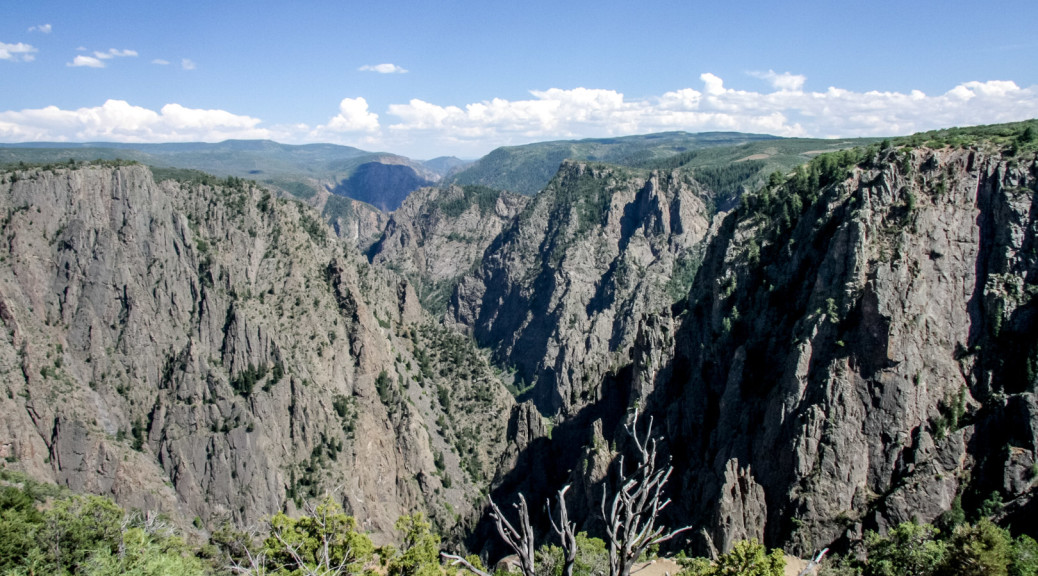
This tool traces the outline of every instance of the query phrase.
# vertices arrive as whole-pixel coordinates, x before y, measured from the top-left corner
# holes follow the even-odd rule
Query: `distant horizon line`
[[[146,142],[118,141],[40,141],[0,142],[0,148],[78,149],[93,148],[131,149],[135,147],[194,146],[200,145],[215,146],[231,143],[269,143],[291,148],[326,147],[348,149],[372,155],[385,154],[422,162],[452,158],[463,161],[476,161],[498,149],[512,149],[545,144],[575,142],[610,141],[669,135],[707,136],[712,135],[734,135],[754,137],[761,139],[836,141],[874,139],[879,140],[885,137],[865,136],[845,136],[824,138],[800,137],[790,137],[764,133],[716,130],[699,132],[692,132],[684,130],[665,131],[613,136],[545,140],[522,144],[497,146],[481,156],[468,158],[452,155],[442,155],[425,159],[413,157],[386,150],[368,150],[348,145],[329,142],[312,142],[297,144],[282,142],[272,139],[252,139],[232,138],[215,141],[196,140],[186,141]],[[901,136],[888,136],[894,138]]]

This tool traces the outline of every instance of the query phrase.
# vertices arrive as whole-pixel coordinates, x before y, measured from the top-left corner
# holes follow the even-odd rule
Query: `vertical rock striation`
[[[243,525],[330,490],[377,536],[389,533],[397,516],[424,508],[445,531],[469,516],[504,447],[505,420],[513,402],[484,359],[463,339],[445,344],[435,338],[413,290],[397,276],[370,266],[354,249],[336,240],[314,212],[232,178],[217,185],[154,183],[147,167],[79,167],[0,172],[0,236],[5,244],[0,263],[0,316],[6,329],[0,335],[0,451],[9,465],[75,489],[113,495],[122,505],[163,510],[183,520],[197,517],[210,527],[227,519]],[[451,410],[472,412],[471,424],[483,427],[482,443],[470,452],[459,452],[461,426],[442,431],[437,425]],[[463,375],[454,374],[442,366],[461,353],[472,356]]]
[[[680,473],[680,513],[704,526],[703,548],[725,548],[736,538],[754,536],[804,552],[907,520],[934,521],[954,504],[975,508],[994,491],[1011,505],[1004,514],[1032,506],[1038,420],[1034,409],[1038,350],[1038,185],[1034,160],[1010,161],[996,152],[968,149],[886,151],[851,169],[849,177],[820,190],[818,200],[789,215],[791,185],[761,193],[725,218],[710,243],[681,321],[670,379],[658,381],[653,405],[666,415],[667,434]],[[1011,519],[1019,529],[1034,523],[1019,513]]]

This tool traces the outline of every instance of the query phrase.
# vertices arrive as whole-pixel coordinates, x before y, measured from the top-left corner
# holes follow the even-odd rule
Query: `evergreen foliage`
[[[725,207],[736,201],[742,192],[764,168],[766,163],[760,160],[747,160],[739,162],[717,166],[706,166],[695,170],[693,174],[696,180],[700,182],[715,194],[714,202],[717,207]]]
[[[955,147],[975,147],[983,143],[987,143],[1000,147],[1013,154],[1038,152],[1038,119],[1023,122],[944,129],[918,133],[894,140],[894,144],[905,145],[912,147],[925,146],[932,148]]]
[[[250,396],[256,383],[262,380],[266,375],[268,370],[266,365],[256,366],[251,363],[249,363],[246,369],[241,371],[231,380],[230,385],[237,393],[246,398]]]
[[[33,574],[111,576],[126,574],[145,576],[161,576],[200,575],[212,572],[176,534],[160,519],[135,513],[127,513],[110,500],[99,496],[75,494],[33,481],[22,475],[0,470],[0,574],[25,575]]]
[[[0,468],[0,574],[24,575],[37,574],[108,576],[120,574],[185,576],[189,575],[258,574],[285,576],[300,574],[374,574],[376,553],[387,576],[438,576],[444,573],[439,560],[440,538],[422,512],[401,517],[396,524],[401,547],[386,546],[376,549],[353,517],[346,515],[337,503],[328,497],[316,506],[305,504],[305,513],[296,519],[280,513],[271,518],[259,541],[226,526],[213,531],[207,544],[188,543],[160,517],[125,511],[107,498],[73,493]],[[985,518],[973,524],[961,524],[947,533],[926,524],[902,523],[884,536],[868,531],[865,537],[864,560],[832,555],[822,563],[821,575],[860,576],[1038,576],[1038,543],[1027,534],[1016,537]],[[682,559],[682,576],[780,576],[785,566],[782,550],[769,550],[755,540],[737,542],[732,550],[713,561],[704,558]],[[610,570],[605,542],[579,532],[573,576],[597,576]],[[537,550],[538,576],[562,576],[563,549],[546,543]],[[481,568],[478,558],[470,557],[469,562]]]
[[[902,523],[883,537],[874,532],[868,532],[865,539],[868,556],[864,572],[865,576],[921,576],[927,574],[936,574],[935,570],[944,563],[947,555],[947,544],[937,539],[939,531],[931,526],[911,523]]]
[[[448,199],[439,203],[439,208],[442,214],[448,218],[457,218],[472,206],[478,207],[480,214],[485,215],[493,211],[501,191],[485,186],[472,184],[461,186],[462,195],[453,195]]]
[[[586,532],[578,532],[576,536],[578,551],[574,565],[573,576],[597,576],[608,574],[609,568],[608,550],[603,539],[590,537]],[[540,547],[537,551],[537,559],[538,571],[544,576],[563,576],[564,560],[564,552],[561,547],[549,544]]]
[[[310,513],[299,518],[292,518],[280,512],[270,520],[270,534],[263,542],[262,551],[266,561],[266,567],[271,574],[324,573],[358,574],[373,557],[375,549],[369,537],[360,531],[354,518],[345,514],[337,503],[328,498],[314,508]],[[335,567],[342,567],[341,573],[333,571]]]
[[[431,525],[424,517],[422,513],[418,512],[411,515],[404,516],[398,519],[395,525],[395,529],[404,536],[400,550],[384,548],[382,554],[385,562],[388,576],[437,576],[441,574],[439,560],[440,537],[431,531]]]
[[[714,563],[702,558],[686,561],[681,576],[783,576],[786,563],[781,549],[774,549],[768,552],[764,546],[755,539],[737,542],[729,552],[720,556]]]
[[[982,519],[974,524],[960,524],[949,532],[943,532],[928,524],[902,523],[883,536],[871,531],[865,532],[865,561],[859,561],[851,557],[832,556],[823,563],[821,576],[980,576],[1033,576],[1038,573],[1038,544],[1026,534],[1013,539],[1009,532],[987,519]]]

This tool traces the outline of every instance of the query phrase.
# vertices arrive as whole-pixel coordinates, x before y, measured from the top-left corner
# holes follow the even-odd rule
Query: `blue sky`
[[[1038,16],[1038,3],[957,1],[645,2],[352,2],[237,2],[45,1],[0,3],[0,142],[43,140],[90,141],[170,141],[269,138],[288,143],[332,142],[426,158],[440,155],[479,156],[498,146],[550,139],[608,136],[669,130],[732,130],[815,137],[894,135],[947,126],[1019,120],[1038,116],[1038,38],[1030,31]]]

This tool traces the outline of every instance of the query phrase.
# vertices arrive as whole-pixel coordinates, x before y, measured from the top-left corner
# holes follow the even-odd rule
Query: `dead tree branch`
[[[619,461],[618,489],[608,510],[606,491],[604,487],[600,509],[605,522],[609,546],[610,576],[629,576],[634,563],[651,546],[668,540],[692,527],[688,526],[667,532],[665,527],[657,524],[660,513],[671,501],[662,497],[662,492],[674,468],[668,464],[665,468],[657,469],[657,441],[652,436],[652,417],[644,438],[639,438],[637,431],[638,413],[636,410],[631,425],[624,427],[634,440],[640,461],[629,478],[625,473],[623,455]]]
[[[528,507],[524,496],[519,493],[519,504],[514,506],[519,510],[519,531],[504,517],[496,503],[489,499],[492,510],[490,516],[494,521],[499,534],[518,556],[521,570],[524,576],[535,576],[535,563],[534,534],[530,523]]]
[[[561,540],[565,561],[562,576],[573,576],[573,571],[578,551],[575,523],[569,521],[565,498],[565,493],[570,489],[568,485],[559,490],[557,497],[558,501],[559,520],[557,522],[550,512],[550,502],[548,502],[549,518],[552,528]]]
[[[466,559],[460,556],[446,553],[447,552],[441,552],[441,556],[446,559],[451,561],[451,565],[454,566],[460,565],[474,574],[478,576],[492,576],[489,572],[477,568]]]

